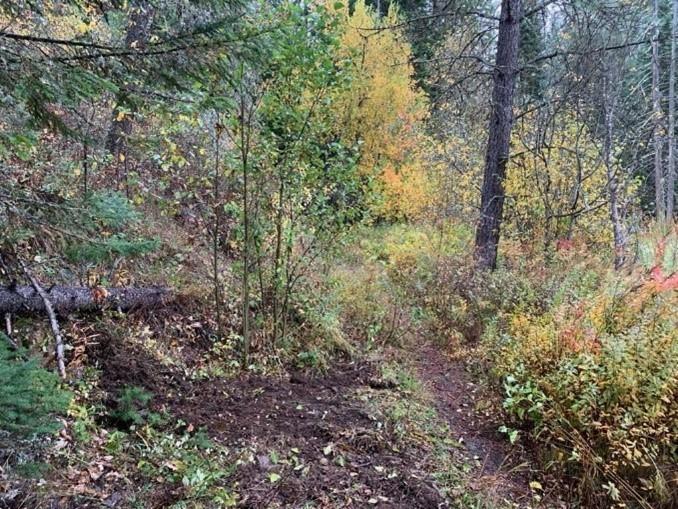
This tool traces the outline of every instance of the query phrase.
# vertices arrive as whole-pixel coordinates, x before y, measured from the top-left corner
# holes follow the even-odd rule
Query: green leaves
[[[507,435],[508,439],[511,444],[515,444],[517,441],[519,435],[519,431],[515,429],[510,428],[504,425],[503,425],[499,427],[498,431]]]
[[[140,216],[126,197],[120,193],[107,191],[93,194],[87,198],[87,207],[81,211],[82,215],[79,219],[81,227],[90,234],[91,240],[72,243],[66,248],[66,254],[72,261],[80,261],[101,262],[116,257],[134,257],[144,255],[158,248],[158,241],[154,239],[136,238],[131,232],[126,232],[140,220]]]
[[[88,198],[89,207],[92,215],[92,219],[106,228],[122,228],[139,219],[139,216],[125,196],[118,192],[107,191],[99,193],[95,193]]]
[[[57,375],[42,368],[37,359],[23,360],[24,352],[13,352],[8,349],[5,335],[0,332],[0,429],[26,437],[53,432],[59,429],[61,425],[55,420],[55,415],[66,411],[71,397],[70,393],[61,388],[59,379]]]
[[[143,424],[149,415],[148,409],[148,405],[152,399],[153,395],[141,387],[133,386],[124,386],[117,399],[116,408],[109,414],[113,419],[125,426],[138,425]]]

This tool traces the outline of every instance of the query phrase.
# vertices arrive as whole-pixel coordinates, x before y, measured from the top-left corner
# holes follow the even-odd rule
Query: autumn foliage
[[[578,478],[580,497],[602,505],[604,499],[619,501],[623,499],[653,500],[660,506],[671,506],[676,500],[676,492],[671,486],[675,470],[673,447],[678,437],[678,414],[675,403],[678,396],[678,323],[675,311],[678,307],[678,280],[676,276],[676,232],[667,236],[646,235],[642,238],[637,262],[627,274],[609,273],[589,254],[573,258],[566,252],[561,256],[562,271],[554,272],[538,285],[547,290],[541,303],[525,301],[521,306],[500,315],[501,330],[490,326],[483,339],[495,373],[503,379],[506,393],[505,407],[516,423],[532,426],[538,439],[546,443],[551,451],[548,460]]]
[[[337,102],[338,116],[343,125],[346,142],[359,140],[361,147],[360,172],[372,181],[377,194],[373,202],[373,209],[378,215],[390,219],[414,218],[421,214],[432,192],[424,161],[423,150],[425,138],[424,123],[428,114],[428,104],[425,94],[415,85],[411,46],[400,29],[383,29],[398,25],[400,18],[396,4],[391,4],[388,15],[381,18],[362,0],[358,0],[350,11],[346,5],[340,13],[341,48],[349,58],[348,71],[355,75],[350,88]]]

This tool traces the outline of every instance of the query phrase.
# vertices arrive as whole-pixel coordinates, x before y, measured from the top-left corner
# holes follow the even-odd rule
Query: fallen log
[[[168,288],[160,287],[123,287],[117,288],[62,286],[54,286],[44,291],[55,312],[62,314],[76,311],[83,312],[97,311],[103,309],[118,309],[122,311],[127,311],[138,308],[153,308],[162,306],[171,300],[171,293]],[[28,286],[0,287],[0,313],[29,314],[47,311],[45,301],[34,287]]]

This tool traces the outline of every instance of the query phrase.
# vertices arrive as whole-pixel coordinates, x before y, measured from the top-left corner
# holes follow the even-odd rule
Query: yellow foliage
[[[639,255],[641,264],[628,268],[628,273],[608,272],[596,263],[565,264],[562,274],[555,273],[547,286],[550,296],[539,300],[540,306],[521,305],[502,316],[497,328],[489,328],[484,341],[496,373],[503,378],[506,395],[504,405],[510,415],[519,421],[528,420],[536,427],[536,436],[554,449],[554,458],[572,468],[578,464],[582,486],[590,490],[613,477],[624,481],[649,501],[658,501],[661,507],[675,507],[676,495],[662,488],[671,479],[678,428],[678,409],[675,404],[678,390],[678,279],[674,272],[675,236],[665,236],[645,250],[653,255]],[[600,463],[606,465],[605,470],[599,470]]]
[[[512,136],[512,155],[505,184],[506,197],[506,219],[511,233],[524,234],[531,238],[537,233],[550,240],[567,237],[571,231],[583,232],[588,240],[609,241],[611,237],[606,200],[606,169],[601,156],[599,147],[586,127],[567,113],[553,120],[555,125],[548,140],[538,141],[540,120],[536,112],[525,116],[515,127]],[[542,146],[538,151],[535,146]]]
[[[76,6],[65,2],[58,2],[51,0],[40,3],[43,14],[39,19],[34,14],[18,19],[11,19],[4,15],[0,15],[0,23],[11,25],[13,34],[32,35],[39,32],[58,39],[75,39],[82,36],[95,34],[100,37],[110,37],[110,31],[101,14],[91,5]],[[42,50],[49,52],[49,47]]]
[[[365,4],[364,0],[358,0],[351,15],[347,6],[340,12],[342,32],[341,43],[354,77],[349,90],[337,101],[338,117],[343,119],[343,136],[349,142],[362,142],[360,168],[365,175],[377,177],[377,186],[382,198],[374,207],[379,215],[389,218],[414,217],[420,214],[429,200],[432,191],[421,153],[425,138],[423,130],[428,108],[426,95],[417,88],[412,78],[414,71],[411,63],[412,51],[402,31],[396,29],[378,30],[382,26],[396,25],[399,19],[397,9],[392,5],[387,16],[382,21]]]

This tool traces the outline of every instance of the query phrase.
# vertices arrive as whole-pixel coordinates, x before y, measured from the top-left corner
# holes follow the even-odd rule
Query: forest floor
[[[118,345],[104,350],[102,381],[106,392],[113,395],[123,387],[139,386],[154,394],[150,410],[172,416],[187,435],[201,430],[226,453],[233,468],[227,477],[229,490],[237,494],[237,506],[253,508],[360,508],[365,507],[420,508],[454,507],[467,508],[534,507],[540,495],[531,490],[525,452],[513,446],[498,432],[497,401],[475,381],[462,359],[453,359],[436,346],[428,344],[413,353],[400,350],[379,354],[377,358],[336,363],[325,373],[294,372],[285,376],[247,375],[234,379],[215,377],[193,380],[145,355],[140,348]],[[166,508],[190,498],[185,476],[181,483],[172,482],[161,472],[180,468],[180,461],[165,460],[151,477],[137,475],[130,466],[118,465],[130,482],[125,488],[99,485],[92,493],[98,492],[106,507],[127,507],[124,501],[138,500],[140,507]],[[197,503],[186,507],[203,507]]]
[[[533,452],[518,444],[511,445],[506,437],[498,431],[502,424],[501,402],[497,392],[491,390],[469,371],[465,360],[451,355],[433,344],[426,344],[419,351],[417,358],[417,373],[432,396],[438,416],[447,424],[450,434],[463,444],[466,457],[470,460],[474,468],[470,471],[467,486],[481,494],[483,500],[492,502],[491,507],[507,504],[516,507],[530,507],[546,504],[543,493],[535,491],[531,484],[542,472],[532,468],[534,461]],[[549,504],[554,503],[548,494]]]
[[[103,394],[119,394],[124,387],[140,387],[154,395],[147,411],[172,417],[169,422],[116,431],[115,422],[101,421],[82,438],[77,438],[79,425],[70,425],[61,435],[63,451],[70,451],[47,461],[56,468],[45,484],[14,486],[12,498],[0,497],[0,508],[205,508],[209,507],[282,508],[476,508],[480,509],[552,507],[539,502],[543,494],[535,491],[528,453],[507,441],[497,430],[501,423],[495,396],[478,383],[463,359],[453,358],[433,344],[382,351],[362,360],[340,360],[324,373],[301,371],[279,376],[251,374],[235,378],[186,376],[186,371],[158,362],[137,341],[119,339],[93,348],[100,361]],[[185,351],[189,359],[196,352]]]

